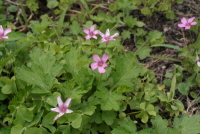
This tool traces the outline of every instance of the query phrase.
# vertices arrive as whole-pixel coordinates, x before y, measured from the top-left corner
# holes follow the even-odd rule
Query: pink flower
[[[178,24],[178,27],[185,27],[185,29],[190,29],[191,24],[192,25],[196,25],[197,23],[198,22],[194,22],[192,21],[196,18],[194,17],[190,18],[187,20],[184,16],[181,20],[182,24]]]
[[[200,62],[198,60],[197,62],[197,66],[200,67]]]
[[[92,38],[97,39],[96,34],[99,34],[100,31],[98,30],[93,30],[95,29],[95,25],[93,25],[89,28],[91,29],[88,29],[84,28],[84,32],[88,35],[85,36],[86,39],[88,39]]]
[[[8,36],[5,35],[11,32],[11,29],[9,28],[5,29],[5,31],[4,31],[2,26],[0,24],[0,40],[8,39]]]
[[[54,122],[56,120],[66,113],[72,113],[73,111],[69,109],[68,108],[69,105],[71,101],[71,98],[69,98],[64,102],[66,103],[63,103],[60,97],[57,97],[58,106],[60,107],[52,108],[51,109],[51,110],[59,113],[54,119]]]
[[[113,38],[119,36],[119,34],[117,33],[113,34],[115,35],[110,36],[110,32],[108,28],[106,31],[106,32],[105,36],[103,33],[99,33],[102,37],[101,41],[99,42],[104,42],[109,43],[110,40],[116,40]]]
[[[199,58],[198,58],[194,60],[197,64],[198,67],[200,67],[200,63]]]
[[[106,63],[106,62],[108,59],[108,55],[107,54],[103,54],[102,58],[101,60],[99,56],[95,54],[94,56],[93,54],[93,60],[97,61],[95,62],[97,63],[91,63],[91,65],[90,65],[92,70],[96,69],[97,68],[98,68],[98,72],[101,73],[105,73],[106,71],[104,68],[108,66]]]

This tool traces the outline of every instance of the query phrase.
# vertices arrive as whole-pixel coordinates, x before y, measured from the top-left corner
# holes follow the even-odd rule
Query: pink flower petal
[[[59,113],[54,119],[54,121],[61,117],[61,116],[65,114],[63,113]]]
[[[102,33],[98,30],[96,30],[92,33],[95,34],[99,34]]]
[[[107,67],[108,65],[104,63],[102,66],[103,67]]]
[[[90,31],[86,28],[83,29],[86,34],[89,34]]]
[[[194,17],[190,18],[186,21],[189,23],[190,23],[196,18]]]
[[[184,16],[181,20],[182,23],[185,24],[187,23],[187,21],[185,17]]]
[[[119,36],[119,33],[115,33],[115,34],[110,37],[113,38]]]
[[[190,26],[186,26],[185,29],[190,29]]]
[[[5,36],[1,38],[8,39],[9,39],[8,36]]]
[[[11,32],[11,30],[12,29],[8,28],[4,31],[4,35],[5,35]]]
[[[115,40],[117,39],[111,38],[110,37],[109,41],[111,40]]]
[[[58,106],[60,107],[64,104],[63,103],[60,96],[57,97]]]
[[[90,32],[93,32],[95,28],[95,25],[92,25],[90,28]]]
[[[180,27],[185,27],[187,25],[183,24],[178,24],[178,27],[182,28]]]
[[[96,69],[98,67],[98,63],[91,63],[91,65],[90,65],[92,70]]]
[[[94,60],[97,62],[101,61],[100,57],[99,56],[95,54],[96,55],[91,56],[93,57],[93,61]]]
[[[56,112],[60,112],[60,110],[57,106],[56,108],[51,108],[51,110]]]
[[[106,37],[110,36],[110,32],[108,28],[106,31],[105,37],[106,35]]]
[[[67,107],[68,107],[72,99],[70,98],[69,98],[65,101],[64,105]]]
[[[92,38],[97,39],[97,36],[93,35]]]
[[[100,33],[100,30],[98,34],[103,38],[106,36],[101,32]]]
[[[100,73],[105,73],[107,71],[103,68],[105,67],[98,67],[99,74]]]
[[[85,38],[86,39],[90,39],[92,37],[90,35],[86,35]]]
[[[73,111],[69,109],[68,110],[67,108],[66,113],[72,113]]]
[[[0,24],[0,34],[3,33],[3,28]]]
[[[197,64],[200,68],[200,62],[198,60]]]
[[[107,42],[107,39],[106,41],[103,37],[100,42]]]
[[[191,22],[190,25],[197,25],[197,22]]]
[[[108,59],[108,55],[107,54],[103,54],[102,59],[103,62],[105,63]]]

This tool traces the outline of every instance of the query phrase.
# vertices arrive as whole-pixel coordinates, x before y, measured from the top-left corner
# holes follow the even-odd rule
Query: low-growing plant
[[[113,13],[109,12],[105,13],[103,12],[93,13],[97,8],[106,4],[98,4],[93,7],[88,4],[89,0],[72,1],[60,0],[62,1],[49,0],[46,6],[51,9],[56,9],[52,12],[59,12],[59,19],[53,19],[47,14],[40,16],[41,21],[37,20],[30,20],[25,22],[28,28],[27,33],[17,32],[13,29],[7,28],[7,25],[0,26],[0,69],[1,73],[0,84],[0,126],[1,124],[0,133],[5,134],[63,134],[67,133],[78,134],[98,134],[102,133],[109,134],[153,134],[168,133],[187,134],[191,133],[198,134],[200,131],[198,126],[200,119],[199,115],[188,116],[180,113],[185,113],[184,103],[179,100],[176,93],[180,93],[183,95],[189,95],[199,101],[198,95],[194,91],[189,92],[191,87],[198,86],[199,70],[199,55],[198,40],[187,47],[181,48],[168,44],[164,44],[166,39],[160,31],[146,31],[142,28],[145,24],[137,19],[129,15],[131,11],[139,8],[143,5],[150,8],[152,12],[159,11],[163,3],[160,1],[145,1],[143,2],[126,0],[126,2],[119,0],[109,5],[109,10],[116,11]],[[171,72],[166,73],[164,82],[159,84],[154,71],[147,69],[140,62],[148,57],[161,58],[178,62],[180,64],[174,66]],[[154,47],[165,47],[180,51],[179,57],[184,56],[183,60],[167,57],[161,57],[150,54]],[[66,18],[66,14],[73,4],[78,4],[87,10]],[[132,38],[130,36],[134,36],[135,51],[125,52],[123,45],[124,40]],[[187,20],[183,17],[182,24],[176,25],[187,29],[194,28],[190,25],[199,25],[197,21],[193,22],[194,18]],[[26,5],[34,5],[28,8],[33,12],[38,14],[39,7],[37,1],[26,1]],[[170,1],[166,1],[168,7],[166,11],[171,10]],[[65,9],[62,6],[67,5]]]

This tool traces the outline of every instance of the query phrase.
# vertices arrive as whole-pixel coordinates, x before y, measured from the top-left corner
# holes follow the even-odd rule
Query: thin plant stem
[[[7,125],[0,120],[0,123],[3,127],[8,128],[9,128]]]
[[[28,21],[27,16],[25,10],[23,6],[22,0],[19,0],[20,4],[20,6],[22,13],[23,18],[25,22],[25,26],[27,27],[28,25]]]

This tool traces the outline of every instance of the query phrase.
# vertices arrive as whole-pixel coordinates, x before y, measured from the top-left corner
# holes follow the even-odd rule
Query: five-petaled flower
[[[178,27],[185,27],[185,29],[190,29],[191,24],[192,25],[196,25],[197,23],[198,22],[194,22],[192,21],[196,18],[194,17],[190,18],[187,20],[184,16],[181,20],[182,24],[178,24]]]
[[[55,108],[51,108],[51,110],[60,113],[54,118],[54,122],[56,120],[66,113],[72,113],[73,111],[69,109],[68,108],[69,105],[71,101],[71,98],[69,98],[63,103],[60,97],[61,96],[57,97],[58,107]]]
[[[0,40],[8,39],[8,36],[5,35],[11,32],[11,29],[10,28],[6,28],[5,31],[4,31],[2,26],[0,24]]]
[[[99,42],[104,42],[109,43],[110,40],[116,40],[113,38],[119,36],[119,34],[117,33],[113,34],[115,35],[110,36],[110,32],[109,29],[107,29],[105,34],[101,33],[99,33],[102,37],[101,41]]]
[[[83,29],[84,31],[87,35],[86,34],[85,38],[88,39],[92,38],[97,39],[96,33],[97,34],[101,33],[100,32],[99,30],[93,30],[95,29],[95,25],[92,25],[90,28],[90,29],[85,28]]]
[[[106,63],[106,62],[108,59],[108,55],[107,54],[103,54],[102,59],[97,55],[95,55],[97,54],[93,55],[93,60],[97,61],[95,62],[97,63],[91,63],[91,65],[90,65],[92,70],[96,69],[97,68],[98,68],[98,72],[101,73],[105,73],[106,71],[104,68],[108,66]]]

